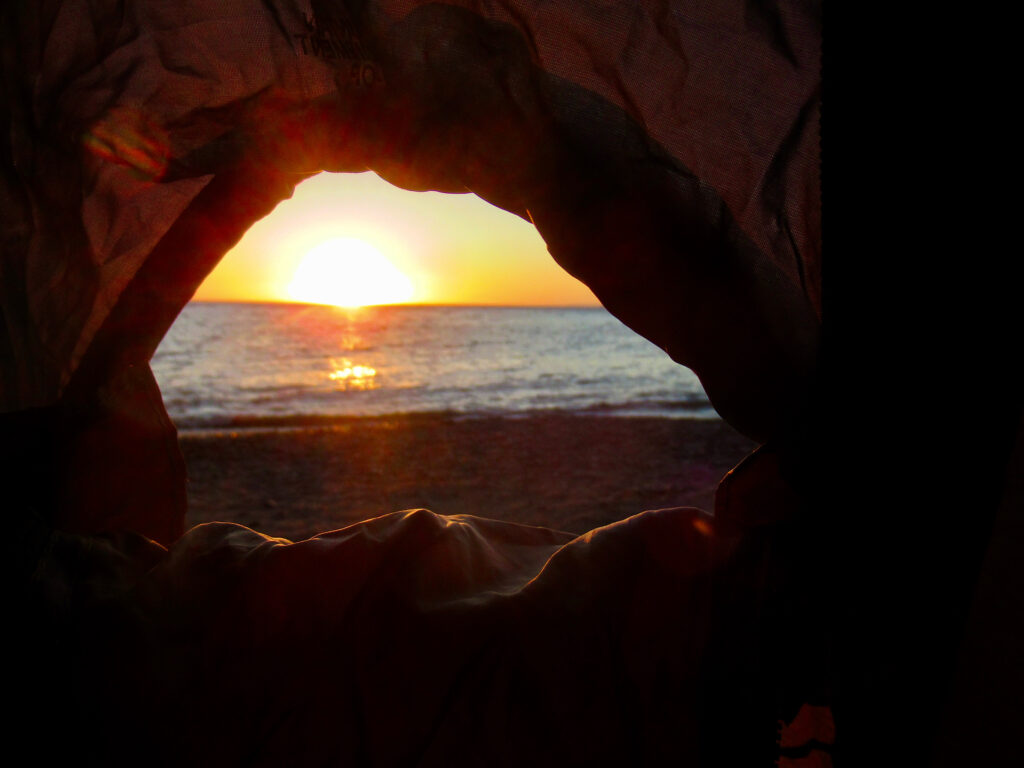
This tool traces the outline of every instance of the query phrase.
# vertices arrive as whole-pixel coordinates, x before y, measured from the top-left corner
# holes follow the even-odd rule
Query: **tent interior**
[[[51,1],[9,4],[0,12],[7,135],[2,146],[4,251],[0,271],[0,456],[11,531],[6,550],[17,650],[15,726],[43,756],[118,764],[310,764],[465,765],[800,764],[870,764],[880,754],[948,763],[1011,718],[1012,679],[990,651],[1018,631],[1005,586],[1022,581],[1011,552],[1020,517],[1020,395],[1007,380],[990,385],[983,418],[948,421],[942,446],[917,439],[934,433],[912,387],[922,380],[894,353],[886,398],[851,403],[842,390],[850,359],[828,324],[849,309],[822,278],[820,3],[420,3],[413,0],[242,0],[177,4]],[[574,538],[548,530],[409,509],[294,544],[226,523],[185,530],[185,465],[148,361],[203,279],[248,229],[316,172],[369,170],[404,189],[473,193],[535,225],[555,262],[590,288],[610,313],[696,373],[720,416],[761,446],[722,480],[713,512],[682,508],[649,511]],[[1000,363],[972,359],[978,377],[997,376]],[[943,473],[944,485],[914,482],[920,469]]]

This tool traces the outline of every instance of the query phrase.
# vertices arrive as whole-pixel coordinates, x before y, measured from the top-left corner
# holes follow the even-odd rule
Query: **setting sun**
[[[254,224],[196,291],[196,301],[348,303],[361,304],[371,302],[464,305],[563,306],[600,306],[592,291],[557,265],[536,228],[528,221],[491,205],[473,194],[444,194],[437,192],[415,192],[395,187],[373,173],[322,173],[299,184],[291,198],[283,201],[272,213]],[[330,293],[325,286],[356,283],[354,278],[313,277],[314,289],[290,288],[302,263],[313,250],[338,239],[354,240],[372,247],[412,283],[412,297],[402,299],[391,297],[372,298],[347,289],[344,299]]]
[[[336,238],[322,243],[309,251],[302,260],[295,272],[288,289],[289,296],[296,301],[350,307],[408,302],[413,297],[414,288],[410,280],[400,271],[376,248],[363,240],[352,238]]]

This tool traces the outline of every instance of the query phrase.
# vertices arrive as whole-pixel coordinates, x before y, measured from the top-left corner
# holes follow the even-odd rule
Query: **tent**
[[[926,700],[904,720],[912,741],[933,749],[998,504],[1017,421],[1004,410],[976,462],[991,489],[948,578],[956,599],[922,598],[916,640],[933,629],[938,640],[918,669],[862,633],[881,619],[909,626],[885,580],[912,591],[900,568],[912,526],[897,523],[880,546],[834,487],[850,475],[828,466],[837,426],[828,375],[821,228],[821,7],[816,2],[416,2],[412,0],[194,0],[182,3],[47,0],[6,4],[2,12],[4,112],[0,365],[3,459],[17,546],[10,559],[30,664],[23,684],[31,728],[65,730],[76,738],[48,748],[114,762],[195,763],[395,764],[770,764],[782,748],[776,730],[808,706],[833,707],[847,764],[899,741],[886,692],[916,690]],[[229,525],[184,532],[184,465],[148,361],[175,317],[227,249],[310,174],[369,169],[405,189],[471,192],[534,223],[557,263],[589,286],[609,311],[696,372],[721,416],[764,446],[723,481],[713,520],[693,509],[652,512],[570,542],[555,535],[410,511],[291,546]],[[568,662],[559,637],[585,627],[604,640],[578,669]],[[821,715],[802,749],[818,757],[833,750]],[[274,653],[301,645],[308,653],[296,670],[278,671]],[[884,575],[853,584],[851,565],[866,554]],[[458,631],[471,651],[456,654],[447,640]],[[390,573],[360,593],[368,573]]]

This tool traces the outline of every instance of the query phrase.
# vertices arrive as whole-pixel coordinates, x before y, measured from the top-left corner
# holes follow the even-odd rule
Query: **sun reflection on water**
[[[334,382],[339,389],[354,389],[365,390],[375,388],[377,370],[370,366],[355,364],[346,359],[340,361],[331,359],[331,371],[328,375],[329,379]]]

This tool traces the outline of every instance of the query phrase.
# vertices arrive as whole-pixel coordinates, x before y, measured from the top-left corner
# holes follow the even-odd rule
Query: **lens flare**
[[[138,178],[150,181],[159,181],[166,171],[170,155],[169,141],[166,132],[153,120],[140,110],[128,107],[115,107],[107,113],[88,130],[83,137],[83,144],[88,151],[103,160],[131,169]]]

